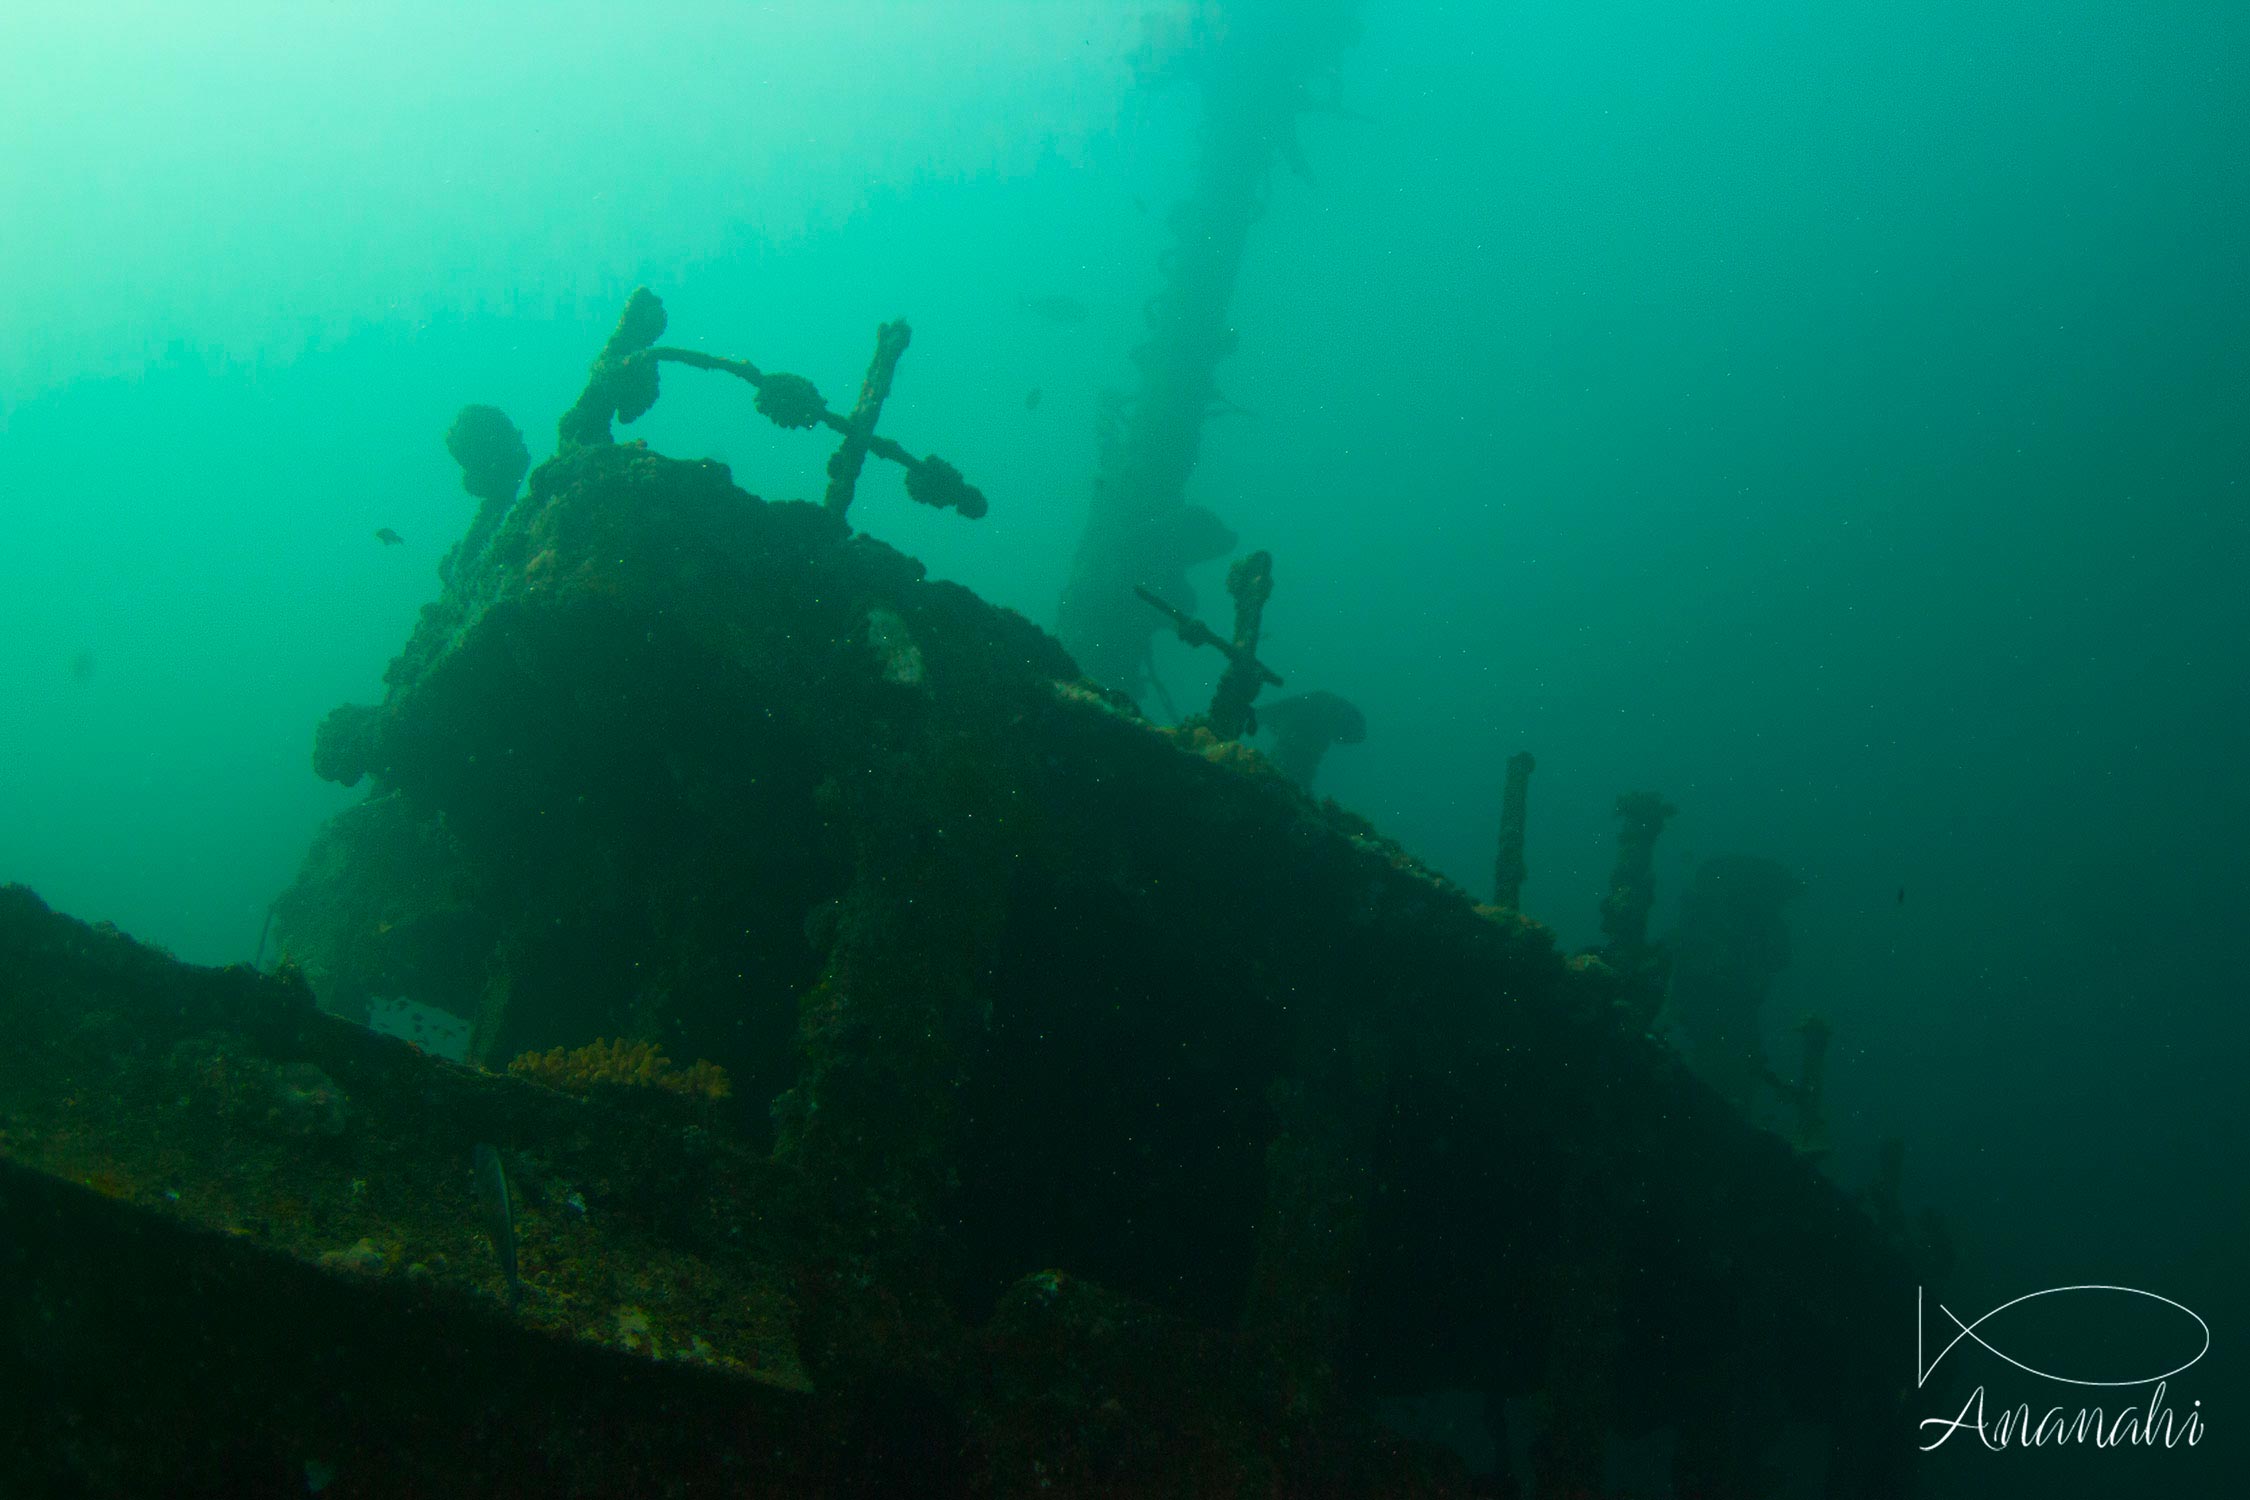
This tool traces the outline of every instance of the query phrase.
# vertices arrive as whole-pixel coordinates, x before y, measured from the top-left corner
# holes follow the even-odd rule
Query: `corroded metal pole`
[[[656,361],[643,356],[667,328],[667,315],[660,299],[644,286],[632,292],[610,337],[589,370],[588,381],[576,403],[558,422],[559,448],[609,445],[613,441],[612,420],[635,421],[652,406],[659,392]]]
[[[843,441],[827,463],[829,479],[824,502],[827,508],[840,516],[848,511],[881,408],[890,391],[896,368],[912,337],[909,325],[901,319],[879,326],[877,347],[849,418]]]
[[[1610,887],[1601,905],[1601,929],[1606,939],[1605,955],[1623,968],[1637,967],[1647,948],[1647,925],[1654,898],[1654,849],[1659,834],[1678,809],[1654,792],[1625,793],[1616,800],[1615,813],[1621,821],[1616,861]]]
[[[1209,717],[1211,731],[1222,740],[1234,740],[1249,732],[1252,722],[1252,702],[1268,674],[1255,662],[1262,628],[1262,612],[1272,593],[1272,556],[1262,549],[1237,561],[1229,570],[1227,586],[1235,602],[1235,626],[1229,662],[1215,690]]]
[[[1535,767],[1534,757],[1528,751],[1519,751],[1508,760],[1500,828],[1495,880],[1495,904],[1506,909],[1519,909],[1522,887],[1527,875],[1524,854],[1529,779]]]
[[[1601,926],[1606,941],[1600,954],[1621,979],[1625,989],[1618,1002],[1622,1012],[1637,1028],[1652,1025],[1663,1005],[1669,977],[1669,960],[1663,948],[1649,942],[1647,929],[1655,892],[1654,851],[1658,835],[1677,809],[1656,792],[1638,792],[1619,796],[1615,811],[1621,822],[1616,863],[1609,890],[1601,905]]]

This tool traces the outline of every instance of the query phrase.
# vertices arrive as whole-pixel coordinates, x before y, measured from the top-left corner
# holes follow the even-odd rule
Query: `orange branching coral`
[[[655,1042],[599,1039],[589,1045],[569,1050],[558,1047],[545,1052],[526,1052],[509,1063],[509,1072],[567,1092],[587,1093],[600,1086],[633,1086],[654,1087],[685,1096],[717,1101],[731,1095],[731,1082],[725,1068],[703,1059],[684,1069],[677,1068]]]

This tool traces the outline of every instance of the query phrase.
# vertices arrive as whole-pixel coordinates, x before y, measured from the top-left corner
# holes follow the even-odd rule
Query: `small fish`
[[[1896,904],[1903,905],[1906,897],[1906,891],[1903,885],[1897,890]]]
[[[506,1175],[497,1150],[488,1143],[477,1143],[473,1153],[476,1188],[486,1227],[507,1284],[509,1305],[513,1307],[521,1302],[522,1284],[519,1278],[510,1198]]]
[[[1038,387],[1032,387],[1025,397],[1024,404],[1026,410],[1035,410],[1040,404],[1043,394],[1042,389]]]
[[[89,682],[95,674],[96,666],[96,659],[90,650],[80,650],[71,659],[68,670],[73,681],[82,684]]]
[[[1088,309],[1084,303],[1067,295],[1056,294],[1038,297],[1024,297],[1022,304],[1025,309],[1043,319],[1062,326],[1074,326],[1084,323],[1088,316]]]
[[[404,539],[393,529],[385,527],[375,531],[374,535],[378,542],[387,547],[402,544]]]

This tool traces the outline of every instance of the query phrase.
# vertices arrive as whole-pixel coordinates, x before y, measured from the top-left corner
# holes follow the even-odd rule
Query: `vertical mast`
[[[1138,387],[1106,424],[1088,520],[1058,610],[1058,632],[1084,672],[1099,682],[1141,696],[1157,620],[1135,602],[1134,585],[1145,585],[1193,612],[1186,569],[1232,548],[1232,536],[1186,506],[1185,487],[1199,456],[1202,425],[1219,400],[1214,370],[1236,345],[1228,312],[1250,228],[1262,212],[1274,160],[1299,164],[1295,122],[1302,111],[1334,101],[1330,78],[1356,31],[1356,0],[1221,0],[1208,8],[1199,75],[1206,109],[1195,185],[1168,217],[1174,239],[1161,258],[1163,284],[1146,306],[1147,336],[1133,352]]]

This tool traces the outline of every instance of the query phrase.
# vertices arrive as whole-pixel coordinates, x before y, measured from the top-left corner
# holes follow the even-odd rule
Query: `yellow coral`
[[[655,1042],[600,1039],[576,1049],[553,1048],[546,1052],[527,1052],[512,1060],[507,1071],[564,1091],[586,1094],[601,1086],[651,1086],[688,1097],[721,1100],[731,1095],[731,1082],[725,1068],[704,1059],[683,1070],[676,1067]]]

